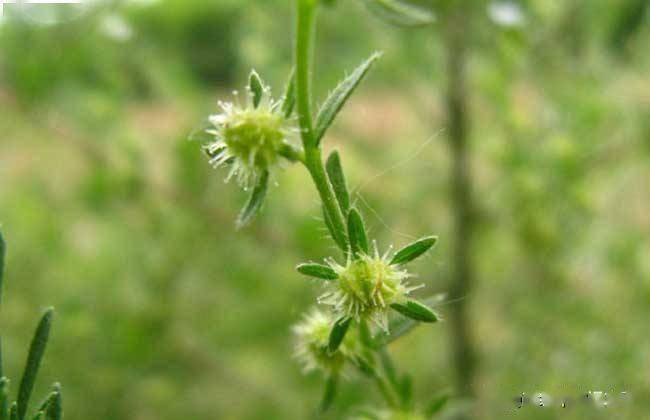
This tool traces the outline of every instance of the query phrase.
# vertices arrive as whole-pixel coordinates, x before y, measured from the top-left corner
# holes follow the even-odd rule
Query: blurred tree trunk
[[[472,398],[475,394],[474,382],[477,363],[467,306],[473,288],[474,278],[471,248],[474,230],[473,203],[471,188],[472,183],[468,145],[469,119],[468,114],[466,82],[466,65],[468,50],[469,26],[469,12],[472,8],[459,1],[450,6],[446,20],[445,31],[447,78],[446,98],[448,139],[452,161],[450,178],[454,231],[454,238],[452,258],[452,272],[450,290],[450,298],[454,303],[450,307],[451,347],[453,354],[457,390],[460,396]]]

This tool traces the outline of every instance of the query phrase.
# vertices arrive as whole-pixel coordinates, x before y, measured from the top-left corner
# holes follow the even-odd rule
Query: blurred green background
[[[40,384],[40,396],[54,379],[63,383],[67,419],[309,419],[321,395],[322,379],[317,375],[303,376],[292,357],[290,327],[321,291],[292,269],[297,263],[330,255],[333,247],[322,228],[317,197],[305,170],[295,165],[279,173],[260,217],[247,229],[235,232],[234,219],[246,195],[208,166],[197,143],[187,139],[234,89],[242,89],[252,66],[280,93],[291,66],[292,2],[276,0],[140,0],[79,6],[7,5],[0,24],[0,221],[9,246],[5,300],[0,321],[8,373],[16,379],[40,309],[54,304],[57,317]],[[503,20],[490,3],[466,2],[476,16],[468,64],[472,167],[478,232],[472,247],[478,286],[467,298],[478,353],[477,404],[485,419],[513,416],[513,398],[521,392],[577,397],[589,390],[628,391],[632,401],[603,410],[524,408],[516,414],[523,418],[645,418],[650,410],[650,92],[650,30],[647,0],[575,0],[559,2],[531,0],[518,3],[521,19]],[[371,230],[383,246],[400,246],[422,233],[439,234],[438,249],[412,267],[427,286],[422,294],[447,291],[451,262],[450,165],[443,94],[445,71],[442,41],[438,29],[395,29],[372,17],[358,1],[340,0],[336,8],[322,9],[316,56],[316,92],[321,99],[340,77],[376,49],[384,52],[383,58],[344,111],[325,142],[325,149],[338,148]],[[390,348],[401,366],[415,375],[418,400],[453,385],[447,323],[420,328]],[[370,403],[371,384],[357,378],[347,383],[332,418],[342,418],[351,408]],[[453,302],[439,308],[443,316]]]

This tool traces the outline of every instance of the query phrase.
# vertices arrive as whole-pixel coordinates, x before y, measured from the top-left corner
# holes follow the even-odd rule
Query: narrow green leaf
[[[296,270],[302,274],[309,276],[327,280],[334,280],[338,278],[337,273],[330,267],[326,265],[315,263],[305,263],[297,265]]]
[[[253,100],[253,104],[256,109],[258,107],[262,99],[264,92],[264,84],[256,71],[252,70],[249,77],[249,87]]]
[[[359,212],[355,208],[351,208],[348,214],[348,236],[353,257],[357,257],[360,253],[368,254],[369,247],[368,240],[363,220]]]
[[[19,420],[17,402],[13,402],[11,406],[10,411],[9,419],[12,420]]]
[[[322,209],[325,224],[332,238],[339,247],[343,250],[347,250],[347,240],[334,226],[327,211],[323,205]]]
[[[24,420],[36,378],[46,347],[49,336],[53,315],[53,309],[51,308],[45,312],[38,325],[31,344],[25,368],[18,391],[17,410],[18,420]]]
[[[442,394],[444,395],[439,395],[435,397],[430,401],[425,410],[425,414],[427,417],[431,417],[437,414],[443,410],[449,400],[449,396],[446,394]]]
[[[250,222],[260,209],[264,200],[268,189],[269,173],[268,171],[264,171],[259,177],[256,184],[246,205],[239,214],[236,224],[238,229],[244,227]]]
[[[54,391],[50,402],[47,407],[45,420],[61,420],[63,415],[62,404],[62,399],[60,385],[58,383],[54,385]]]
[[[329,377],[326,382],[323,396],[320,408],[322,413],[328,410],[332,404],[336,396],[338,386],[338,382],[339,378],[337,374],[333,372]]]
[[[296,101],[295,88],[296,84],[295,77],[295,69],[292,69],[288,82],[286,86],[284,96],[283,95],[282,111],[285,117],[285,118],[289,118],[291,115],[295,106]]]
[[[358,67],[346,78],[338,85],[325,101],[319,111],[315,121],[314,140],[317,147],[324,135],[345,103],[349,98],[353,92],[363,79],[376,60],[380,57],[380,53],[373,53],[371,57],[364,62]]]
[[[392,265],[398,265],[405,264],[417,258],[426,252],[434,246],[438,240],[438,236],[429,236],[420,239],[402,248],[396,252],[390,263]]]
[[[4,277],[4,268],[6,249],[6,244],[3,236],[1,231],[0,234],[0,306],[2,302],[3,279]]]
[[[329,156],[326,163],[326,170],[336,196],[340,208],[343,215],[348,214],[350,207],[350,198],[345,179],[338,151],[334,150]]]
[[[5,376],[0,379],[0,420],[9,420],[9,394],[8,396],[9,381]]]
[[[396,317],[390,320],[389,325],[389,333],[377,337],[378,345],[387,345],[408,333],[416,327],[421,324],[421,323],[405,317],[399,316],[401,317]],[[442,293],[440,294],[436,294],[423,300],[426,306],[434,307],[442,302],[446,299],[446,294]]]
[[[409,300],[404,304],[392,304],[391,307],[392,308],[403,315],[416,321],[432,323],[438,321],[438,316],[430,308],[419,302],[414,300]]]
[[[379,18],[393,25],[408,27],[415,27],[429,25],[435,22],[435,15],[431,12],[421,7],[409,4],[399,0],[364,0],[367,8]]]
[[[42,420],[45,413],[42,411],[40,411],[36,413],[36,415],[31,419],[34,420]]]
[[[333,354],[339,347],[345,337],[352,320],[353,319],[344,317],[336,321],[330,333],[328,347],[328,351]]]

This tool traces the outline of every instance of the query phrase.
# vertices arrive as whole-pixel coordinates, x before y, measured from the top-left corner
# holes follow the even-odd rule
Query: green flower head
[[[238,102],[218,102],[222,112],[209,117],[212,127],[205,131],[216,139],[203,147],[214,168],[231,163],[231,168],[226,181],[234,177],[242,187],[247,188],[254,184],[262,173],[276,167],[291,148],[291,140],[297,131],[282,110],[282,100],[276,102],[270,95],[270,88],[264,84],[254,71],[251,75],[251,85],[247,88],[245,105]]]
[[[388,331],[388,313],[392,305],[405,303],[410,292],[422,286],[409,286],[406,281],[411,275],[399,265],[391,263],[389,256],[390,250],[381,257],[375,244],[374,255],[361,254],[355,259],[349,258],[345,266],[340,265],[332,259],[326,261],[329,266],[337,275],[337,280],[328,283],[329,290],[319,298],[319,302],[333,307],[337,315],[355,319],[368,319],[384,330]]]
[[[323,312],[317,309],[314,309],[304,316],[301,322],[293,327],[293,331],[295,338],[295,356],[303,366],[305,372],[316,370],[320,370],[330,373],[336,373],[341,370],[347,358],[352,357],[356,352],[357,342],[356,337],[352,334],[347,334],[339,349],[333,353],[328,350],[329,337],[335,320],[329,313]]]

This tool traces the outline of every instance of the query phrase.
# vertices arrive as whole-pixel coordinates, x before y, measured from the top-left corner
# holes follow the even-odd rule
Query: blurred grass
[[[9,12],[0,25],[0,132],[0,219],[9,247],[6,292],[1,323],[9,372],[17,372],[39,308],[55,305],[57,317],[40,387],[59,379],[64,385],[68,418],[127,419],[281,419],[310,417],[320,395],[321,380],[302,376],[292,358],[289,327],[319,294],[318,287],[292,271],[296,263],[328,255],[333,246],[322,230],[316,196],[303,169],[291,166],[279,175],[261,216],[251,228],[236,233],[233,221],[245,195],[208,167],[197,145],[186,139],[216,107],[216,100],[243,86],[249,67],[254,67],[280,91],[291,63],[290,8],[286,2],[220,1],[196,3],[173,1],[108,5],[60,25],[25,24]],[[650,218],[650,91],[647,23],[623,32],[615,17],[626,16],[616,2],[596,1],[588,12],[572,14],[567,6],[528,1],[529,24],[522,29],[501,29],[484,21],[471,61],[472,145],[481,232],[473,250],[478,261],[479,289],[469,299],[481,354],[479,404],[487,418],[499,418],[514,407],[512,399],[521,392],[577,397],[587,390],[629,391],[631,407],[618,407],[622,418],[643,418],[649,408],[647,321],[650,310]],[[445,290],[449,265],[449,209],[444,115],[441,103],[443,72],[436,33],[388,29],[351,2],[323,12],[320,26],[316,91],[322,97],[341,75],[374,50],[384,50],[384,59],[341,116],[325,148],[340,147],[352,188],[359,188],[359,203],[380,243],[400,245],[426,231],[442,237],[436,252],[414,267],[427,287],[423,294]],[[426,397],[452,384],[445,324],[416,331],[392,348],[403,367],[416,375],[417,394]],[[562,412],[528,407],[525,418],[611,418],[609,413],[571,409]],[[340,418],[349,406],[364,404],[367,384],[347,384],[340,407],[330,418]]]

